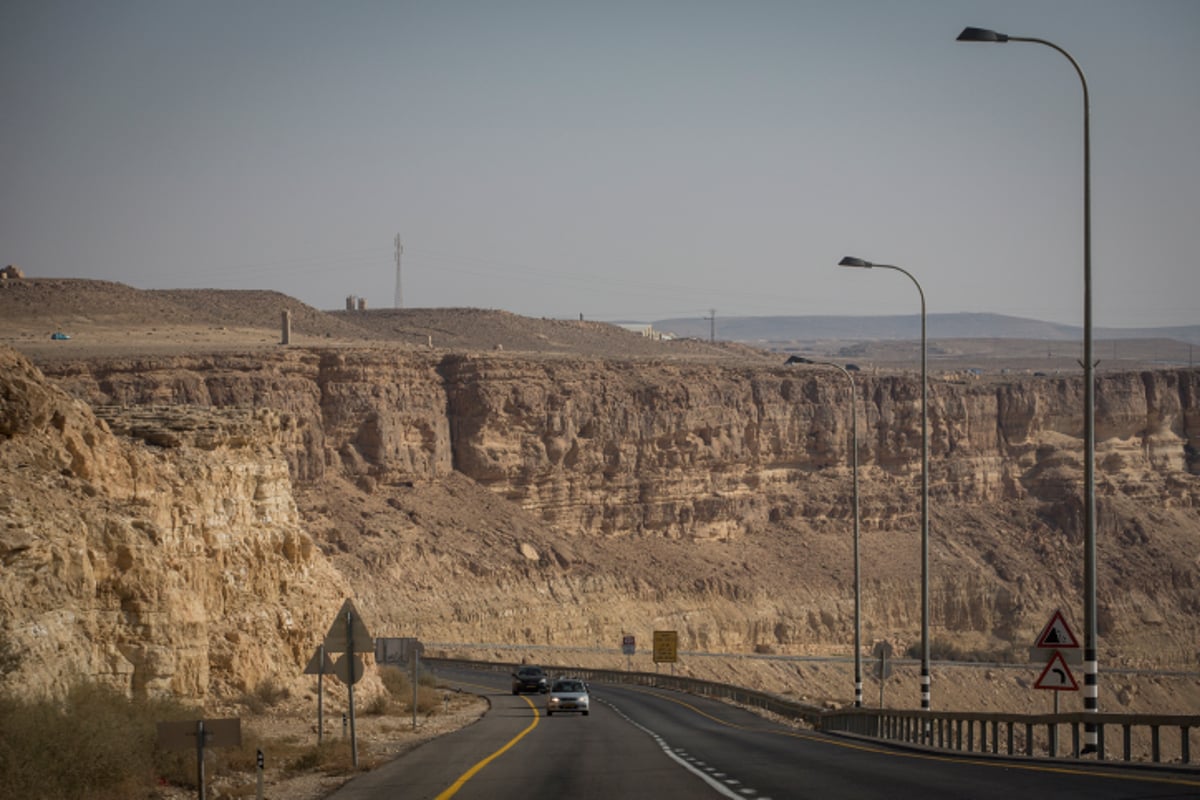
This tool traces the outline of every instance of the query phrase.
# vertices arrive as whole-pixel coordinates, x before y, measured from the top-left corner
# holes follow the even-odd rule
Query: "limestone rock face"
[[[78,678],[91,676],[135,694],[169,693],[200,700],[213,691],[250,690],[268,677],[291,682],[346,594],[346,582],[320,554],[299,519],[281,443],[281,415],[270,409],[231,411],[200,407],[138,408],[125,415],[105,408],[112,427],[82,402],[49,385],[28,362],[0,348],[0,610],[5,640],[21,654],[21,669],[7,680],[31,694],[56,694]]]
[[[616,647],[624,630],[678,629],[682,648],[788,653],[845,652],[851,621],[851,405],[843,376],[816,371],[663,360],[632,361],[493,353],[466,355],[395,348],[294,348],[255,354],[56,362],[39,371],[10,352],[0,350],[0,600],[5,634],[27,653],[20,680],[52,691],[77,674],[103,675],[135,692],[165,690],[192,696],[252,687],[268,676],[296,676],[344,597],[352,594],[377,635],[418,636],[428,641]],[[1077,378],[1014,377],[1000,381],[931,380],[929,399],[932,589],[935,634],[967,647],[1017,643],[1037,634],[1048,608],[1079,606],[1082,503],[1082,388]],[[1097,468],[1102,632],[1114,658],[1189,648],[1191,631],[1171,624],[1200,608],[1200,370],[1101,374],[1097,384]],[[862,375],[857,378],[865,637],[906,644],[919,629],[917,538],[920,518],[921,384],[915,375]]]
[[[767,513],[762,500],[802,476],[824,469],[844,469],[850,460],[850,406],[845,387],[826,375],[798,377],[779,370],[748,372],[658,364],[623,372],[588,363],[530,364],[463,359],[443,367],[455,430],[455,467],[564,529],[604,533],[653,533],[667,536],[726,537]],[[1019,379],[997,386],[934,384],[930,394],[931,493],[973,504],[1035,496],[1056,503],[1077,490],[1082,467],[1081,400],[1071,380]],[[1108,376],[1100,380],[1097,420],[1098,457],[1103,479],[1133,487],[1141,475],[1155,485],[1165,476],[1196,474],[1188,456],[1200,431],[1194,420],[1195,372]],[[865,471],[913,477],[921,467],[920,385],[910,380],[888,378],[861,381],[858,464]],[[1194,507],[1198,497],[1195,482],[1185,481],[1183,504]]]

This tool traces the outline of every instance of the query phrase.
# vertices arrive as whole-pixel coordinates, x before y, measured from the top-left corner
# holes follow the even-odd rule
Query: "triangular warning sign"
[[[324,640],[324,645],[327,652],[340,653],[352,650],[357,653],[373,652],[374,648],[373,640],[351,600],[347,597]]]
[[[323,647],[319,646],[315,651],[312,657],[304,668],[304,674],[334,674],[334,664],[328,653],[325,652]]]
[[[1056,610],[1050,620],[1044,628],[1036,641],[1035,647],[1042,648],[1076,648],[1080,646],[1060,610]]]
[[[1078,685],[1074,677],[1060,652],[1055,652],[1035,684],[1035,688],[1041,689],[1063,691],[1078,691]]]

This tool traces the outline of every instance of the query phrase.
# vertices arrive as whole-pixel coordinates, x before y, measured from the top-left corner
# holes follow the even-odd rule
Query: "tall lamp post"
[[[1085,76],[1078,62],[1062,47],[1041,38],[1011,36],[986,29],[967,27],[957,36],[957,41],[998,43],[1027,42],[1047,46],[1064,56],[1076,71],[1082,86],[1083,112],[1083,166],[1084,304],[1083,363],[1085,387],[1084,396],[1084,443],[1085,451],[1084,482],[1085,486],[1084,517],[1084,711],[1098,713],[1098,632],[1096,606],[1096,534],[1095,507],[1095,434],[1094,430],[1095,392],[1094,362],[1092,354],[1090,132],[1089,92]],[[1083,753],[1098,752],[1098,733],[1095,723],[1086,723]]]
[[[861,707],[863,703],[863,681],[861,657],[861,592],[860,569],[860,519],[859,506],[857,396],[855,383],[852,373],[841,365],[833,362],[797,357],[793,363],[832,367],[843,373],[850,385],[850,402],[852,421],[852,463],[853,485],[852,497],[853,513],[853,566],[854,598],[854,659],[855,707]]]
[[[929,621],[930,617],[929,568],[929,451],[928,416],[927,343],[926,304],[924,292],[920,284],[912,274],[899,266],[874,263],[858,258],[846,256],[838,264],[844,267],[891,269],[906,275],[916,287],[920,297],[921,313],[921,369],[922,391],[922,477],[921,530],[921,587],[922,601],[921,624],[921,673],[920,677],[921,709],[929,709],[931,696]]]

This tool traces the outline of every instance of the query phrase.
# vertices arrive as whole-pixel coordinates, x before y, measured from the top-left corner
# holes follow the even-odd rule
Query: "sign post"
[[[879,707],[884,708],[884,690],[886,679],[892,674],[892,667],[889,660],[893,653],[892,645],[886,641],[880,641],[875,646],[872,654],[877,660],[874,672],[880,682],[879,691]]]
[[[656,666],[661,663],[670,663],[672,667],[672,674],[674,674],[674,665],[678,659],[678,631],[655,630],[653,634],[653,660]]]
[[[197,755],[198,799],[206,800],[204,759],[205,747],[241,746],[240,718],[233,718],[157,723],[157,743],[161,748],[173,750],[186,750],[195,748]]]
[[[1078,684],[1067,663],[1066,654],[1078,655],[1080,645],[1061,611],[1056,610],[1037,638],[1034,645],[1030,650],[1031,660],[1048,659],[1034,685],[1037,689],[1053,691],[1053,712],[1056,716],[1059,712],[1059,691],[1078,691]],[[1057,726],[1053,724],[1050,728],[1050,738],[1049,747],[1052,756],[1057,754]]]
[[[622,638],[622,653],[626,656],[627,666],[627,671],[631,671],[631,658],[636,652],[635,636],[631,634],[625,634]]]
[[[334,664],[326,652],[323,642],[317,649],[305,668],[304,674],[316,674],[318,678],[318,744],[321,744],[323,737],[323,674],[334,674]]]
[[[336,674],[348,685],[348,695],[352,764],[354,768],[358,766],[354,702],[354,685],[362,676],[363,668],[355,653],[373,652],[374,647],[372,639],[351,600],[347,597],[325,639],[323,645],[326,651],[346,653],[334,665]]]

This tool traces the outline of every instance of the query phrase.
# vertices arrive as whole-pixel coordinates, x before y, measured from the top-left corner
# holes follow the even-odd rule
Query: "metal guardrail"
[[[1200,738],[1200,716],[1180,715],[1114,714],[1079,712],[1032,715],[966,712],[947,712],[858,708],[823,712],[820,729],[969,753],[1081,758],[1081,731],[1085,725],[1095,725],[1097,732],[1097,760],[1107,759],[1105,730],[1119,729],[1121,737],[1121,761],[1134,762],[1134,739],[1148,738],[1151,763],[1167,763],[1164,731],[1174,731],[1178,737],[1174,763],[1192,767],[1192,738]],[[1065,727],[1070,733],[1070,750],[1060,755],[1060,729]]]
[[[1135,757],[1134,742],[1148,739],[1150,762],[1200,769],[1192,760],[1193,738],[1200,742],[1200,715],[1114,714],[1080,712],[1030,715],[998,713],[858,708],[828,710],[745,687],[668,674],[564,666],[542,665],[547,672],[568,674],[596,682],[649,686],[720,699],[763,710],[805,723],[822,732],[852,735],[958,752],[1043,758],[1081,757],[1081,728],[1092,723],[1097,726],[1097,760],[1107,759],[1105,731],[1120,731],[1122,762],[1144,761]],[[425,657],[425,664],[507,673],[514,669],[511,663]],[[1068,753],[1060,754],[1059,730],[1065,727],[1070,733],[1071,745]]]

